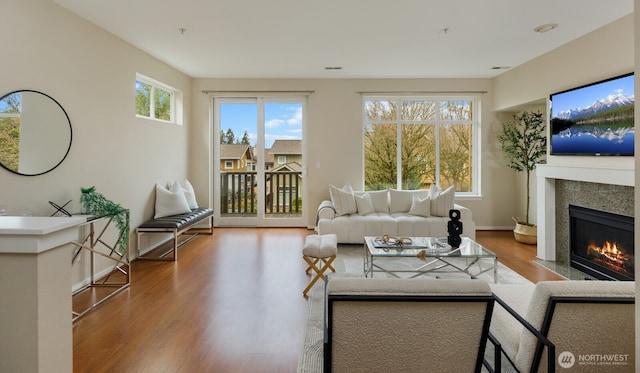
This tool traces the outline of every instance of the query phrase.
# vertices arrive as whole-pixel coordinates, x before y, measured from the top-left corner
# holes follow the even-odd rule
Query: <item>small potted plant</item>
[[[84,207],[85,213],[97,216],[107,216],[112,217],[119,230],[119,235],[117,243],[118,248],[117,251],[122,256],[127,255],[127,251],[129,246],[129,227],[130,223],[128,210],[118,204],[108,200],[105,196],[100,193],[96,192],[96,188],[93,186],[88,188],[81,188],[81,193],[80,201]]]
[[[535,169],[537,164],[546,163],[546,153],[547,139],[544,115],[539,112],[524,111],[513,116],[513,120],[503,123],[502,129],[498,136],[498,141],[508,163],[508,166],[518,172],[526,172],[526,217],[524,221],[518,218],[513,218],[517,225],[514,229],[514,236],[517,241],[534,245],[537,241],[537,226],[529,221],[530,199],[530,173]]]

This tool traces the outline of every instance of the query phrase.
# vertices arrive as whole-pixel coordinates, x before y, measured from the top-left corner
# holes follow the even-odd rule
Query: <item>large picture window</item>
[[[430,96],[428,97],[364,97],[364,173],[366,190],[378,190],[393,188],[409,190],[416,189],[427,189],[434,183],[442,188],[454,185],[457,194],[478,195],[477,171],[479,167],[478,141],[479,125],[477,110],[479,97],[473,96]]]

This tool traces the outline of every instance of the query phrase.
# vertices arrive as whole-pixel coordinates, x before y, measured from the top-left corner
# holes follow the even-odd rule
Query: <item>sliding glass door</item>
[[[217,225],[224,226],[305,226],[303,215],[303,197],[305,193],[303,179],[303,123],[305,108],[305,98],[257,97],[231,98],[215,97],[213,102],[214,124],[213,142],[214,156],[214,199]]]

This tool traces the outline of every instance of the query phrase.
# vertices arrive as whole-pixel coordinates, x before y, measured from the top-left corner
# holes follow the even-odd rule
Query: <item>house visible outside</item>
[[[300,212],[302,207],[301,197],[302,193],[302,140],[293,140],[277,139],[266,153],[272,158],[273,163],[273,167],[267,175],[267,207],[274,212],[279,212],[281,206],[284,212]]]
[[[221,172],[233,172],[252,171],[256,169],[253,166],[255,162],[254,154],[252,147],[246,144],[220,144],[220,168]]]
[[[220,144],[220,151],[221,213],[227,214],[244,213],[249,212],[254,210],[255,192],[255,160],[253,150],[251,146],[247,144]]]
[[[274,168],[277,168],[282,165],[290,163],[297,163],[300,167],[302,162],[302,140],[289,140],[279,139],[274,141],[272,146],[267,153],[273,156]]]
[[[275,140],[271,148],[265,150],[264,166],[266,182],[265,186],[266,204],[266,211],[272,213],[301,213],[302,207],[302,140],[288,140],[280,139]],[[221,190],[226,194],[221,201],[227,201],[223,205],[223,213],[249,213],[254,210],[257,193],[256,170],[258,160],[256,149],[248,144],[220,144],[220,166],[222,186]]]

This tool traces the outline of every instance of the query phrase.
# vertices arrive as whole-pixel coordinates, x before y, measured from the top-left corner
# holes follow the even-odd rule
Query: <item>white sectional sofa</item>
[[[378,236],[385,235],[406,237],[411,236],[423,236],[446,237],[449,218],[449,210],[456,209],[460,211],[460,220],[463,225],[462,235],[475,240],[475,224],[472,219],[472,212],[467,208],[454,203],[455,190],[451,187],[443,191],[434,185],[428,190],[400,190],[390,189],[381,191],[355,192],[347,185],[341,189],[330,185],[331,200],[324,200],[317,209],[316,228],[317,234],[336,234],[339,243],[358,244],[364,242],[363,236]]]

